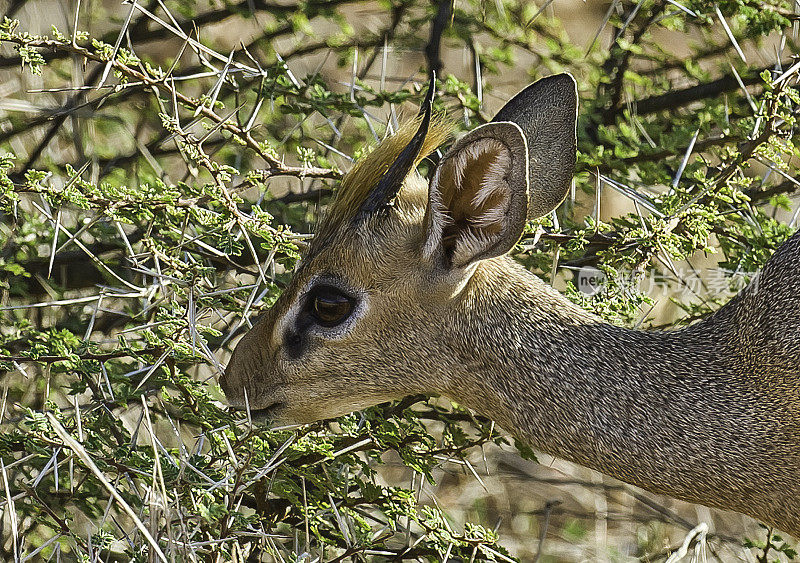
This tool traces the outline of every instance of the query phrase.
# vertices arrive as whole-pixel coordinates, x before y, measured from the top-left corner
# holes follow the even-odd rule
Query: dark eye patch
[[[295,330],[288,330],[284,336],[284,347],[289,358],[295,360],[299,358],[304,354],[307,347],[307,339],[304,334]]]

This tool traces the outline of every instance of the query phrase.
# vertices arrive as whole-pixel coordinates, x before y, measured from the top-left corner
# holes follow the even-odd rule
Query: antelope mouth
[[[272,422],[278,417],[280,412],[286,407],[285,403],[277,401],[268,406],[260,409],[252,409],[248,412],[250,417],[253,422],[261,424]]]

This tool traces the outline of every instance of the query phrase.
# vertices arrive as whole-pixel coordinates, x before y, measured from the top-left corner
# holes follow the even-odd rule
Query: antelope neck
[[[739,344],[725,312],[685,329],[664,332],[631,330],[607,324],[581,309],[508,258],[485,261],[476,272],[458,306],[448,342],[454,357],[452,388],[442,391],[487,416],[540,450],[598,470],[651,491],[709,505],[722,505],[748,511],[774,493],[798,488],[798,446],[794,444],[794,454],[770,461],[785,465],[785,472],[767,469],[764,450],[775,450],[769,438],[783,431],[779,423],[753,408],[763,402],[763,389],[748,384]],[[764,518],[777,521],[765,507]]]

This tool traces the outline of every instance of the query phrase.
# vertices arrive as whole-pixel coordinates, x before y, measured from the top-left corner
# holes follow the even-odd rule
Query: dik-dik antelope
[[[571,76],[563,74],[537,81],[513,98],[490,123],[476,128],[456,142],[437,165],[429,185],[416,171],[416,165],[448,138],[449,127],[431,116],[430,93],[421,116],[384,141],[346,175],[290,285],[272,308],[239,342],[221,384],[232,406],[251,409],[252,416],[301,423],[332,417],[419,392],[445,395],[488,416],[540,450],[592,468],[648,490],[707,505],[740,511],[800,537],[800,232],[780,247],[753,283],[713,315],[687,328],[663,332],[632,330],[610,325],[575,305],[506,255],[521,237],[526,220],[549,213],[566,197],[576,158],[576,84]]]

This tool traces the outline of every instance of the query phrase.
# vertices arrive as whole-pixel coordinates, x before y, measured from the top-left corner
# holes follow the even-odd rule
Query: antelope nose
[[[269,332],[273,323],[270,310],[239,340],[236,345],[224,373],[220,379],[219,383],[226,396],[229,405],[235,408],[243,409],[249,406],[254,407],[257,401],[258,389],[269,370],[265,352],[269,345]]]

